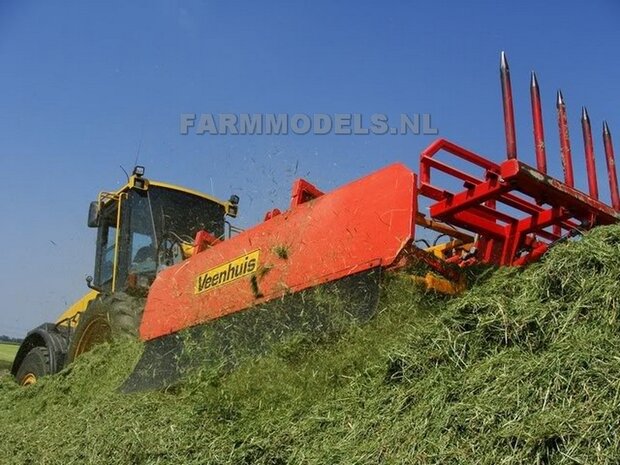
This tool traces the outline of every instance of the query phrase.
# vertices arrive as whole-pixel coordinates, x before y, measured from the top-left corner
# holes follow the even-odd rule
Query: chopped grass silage
[[[121,342],[99,347],[60,374],[27,389],[18,389],[7,376],[0,380],[0,463],[19,464],[337,464],[415,463],[428,464],[565,464],[620,463],[620,288],[620,227],[598,228],[578,241],[556,246],[543,261],[524,270],[504,269],[487,273],[470,291],[458,298],[448,299],[414,289],[407,278],[395,276],[387,283],[378,316],[364,326],[353,326],[329,338],[294,337],[275,346],[268,354],[246,358],[232,371],[213,366],[199,371],[174,391],[122,395],[116,391],[141,353],[140,343]]]

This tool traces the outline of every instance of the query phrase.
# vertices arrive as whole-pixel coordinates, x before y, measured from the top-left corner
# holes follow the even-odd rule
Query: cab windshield
[[[192,194],[169,188],[151,185],[146,191],[134,189],[121,196],[119,200],[105,207],[99,229],[95,276],[95,284],[103,290],[122,290],[135,281],[150,283],[155,277],[158,267],[158,249],[165,240],[193,243],[196,233],[204,229],[218,238],[223,238],[225,229],[225,207],[217,202]],[[120,231],[117,231],[116,221],[120,201]]]
[[[153,186],[149,190],[150,205],[156,237],[160,237],[166,233],[171,233],[191,243],[199,230],[205,230],[217,237],[224,237],[224,221],[225,211],[223,206],[210,200],[185,192]]]

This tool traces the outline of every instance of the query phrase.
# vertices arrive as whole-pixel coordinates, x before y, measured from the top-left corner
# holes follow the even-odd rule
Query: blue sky
[[[568,105],[578,186],[586,190],[579,116],[581,105],[587,105],[593,122],[602,196],[608,198],[600,133],[601,119],[607,119],[620,142],[620,64],[617,59],[620,42],[620,3],[614,0],[591,1],[353,2],[152,1],[134,2],[28,2],[0,1],[0,197],[2,259],[0,263],[0,333],[19,336],[44,321],[52,321],[63,308],[85,292],[84,277],[92,272],[94,232],[85,227],[88,202],[101,190],[117,189],[125,180],[119,164],[130,170],[137,157],[150,177],[188,186],[226,198],[233,192],[241,195],[240,225],[246,227],[260,220],[267,209],[287,206],[289,187],[294,178],[301,175],[327,190],[396,160],[416,169],[419,152],[435,138],[421,135],[393,136],[203,136],[179,134],[180,113],[355,113],[370,114],[430,113],[440,135],[499,161],[504,152],[498,67],[499,51],[506,50],[511,64],[520,158],[534,163],[528,84],[530,69],[537,71],[542,92],[550,172],[560,176],[554,97],[561,86]]]

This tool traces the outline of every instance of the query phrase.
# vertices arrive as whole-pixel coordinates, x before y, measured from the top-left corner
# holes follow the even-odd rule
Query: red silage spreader
[[[508,159],[497,163],[444,139],[437,140],[421,153],[419,175],[402,164],[394,164],[326,193],[304,180],[294,182],[289,209],[268,211],[263,222],[224,241],[201,242],[197,236],[192,255],[160,272],[150,288],[140,328],[140,338],[146,342],[145,353],[124,387],[125,391],[165,387],[181,374],[186,341],[209,339],[209,346],[225,352],[231,352],[233,328],[240,328],[237,334],[257,336],[251,347],[258,352],[266,343],[255,333],[267,331],[271,341],[300,328],[322,331],[327,324],[316,313],[320,306],[312,297],[312,291],[325,286],[346,301],[346,318],[363,321],[371,317],[378,307],[382,275],[395,270],[410,272],[413,280],[444,293],[458,293],[466,287],[462,268],[477,264],[520,266],[536,261],[555,244],[595,227],[619,222],[620,205],[612,141],[608,126],[604,123],[604,141],[613,207],[599,200],[594,153],[589,116],[584,108],[582,118],[589,194],[575,188],[565,104],[562,95],[558,93],[558,114],[564,181],[553,178],[547,172],[541,104],[536,76],[532,75],[531,90],[536,158],[536,169],[518,159],[509,68],[505,55],[501,54],[501,76]],[[418,263],[425,262],[435,273],[413,276]],[[440,233],[431,246],[424,230]],[[428,204],[428,214],[422,214],[421,203]],[[256,330],[259,319],[268,330]]]

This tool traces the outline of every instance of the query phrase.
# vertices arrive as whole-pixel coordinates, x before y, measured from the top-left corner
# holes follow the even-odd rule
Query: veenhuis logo
[[[238,279],[251,274],[255,272],[258,267],[260,253],[259,249],[238,257],[233,260],[213,268],[202,274],[197,277],[195,283],[195,294],[203,293],[230,283]]]

